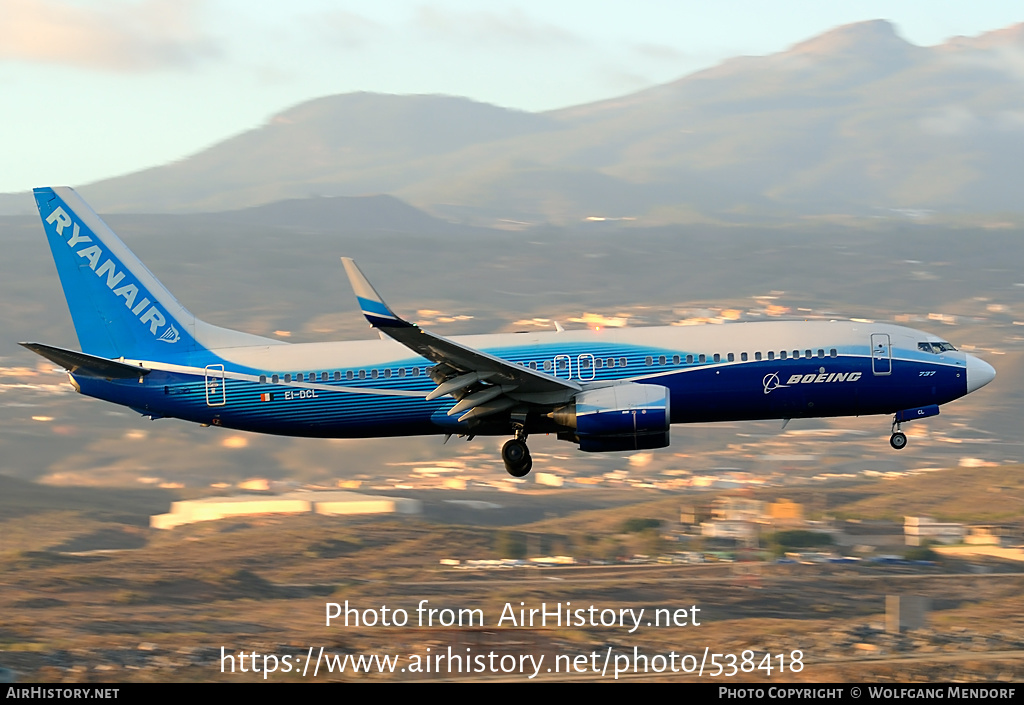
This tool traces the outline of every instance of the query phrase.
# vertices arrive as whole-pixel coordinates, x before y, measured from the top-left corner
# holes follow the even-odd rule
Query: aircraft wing
[[[134,379],[149,374],[152,370],[80,352],[34,342],[24,342],[20,345],[54,362],[74,374],[107,379]]]
[[[342,261],[362,311],[370,324],[425,358],[437,363],[432,378],[439,383],[437,388],[427,396],[428,400],[449,394],[460,400],[450,414],[466,411],[459,420],[468,420],[505,410],[530,397],[550,403],[566,400],[582,388],[576,382],[559,378],[541,371],[517,365],[498,357],[431,333],[401,318],[390,309],[351,259],[342,257]]]

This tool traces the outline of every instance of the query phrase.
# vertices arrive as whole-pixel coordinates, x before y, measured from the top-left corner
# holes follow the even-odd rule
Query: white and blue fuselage
[[[939,406],[970,393],[993,379],[994,368],[929,333],[894,325],[846,321],[816,322],[786,321],[697,326],[516,333],[442,338],[408,323],[390,310],[351,260],[344,262],[364,315],[389,338],[333,343],[290,344],[212,326],[189,314],[71,189],[36,189],[36,199],[83,351],[79,353],[34,343],[25,345],[67,368],[80,393],[130,407],[153,418],[172,417],[205,424],[281,435],[348,438],[435,434],[514,434],[502,454],[509,472],[520,477],[532,465],[524,440],[530,432],[554,432],[590,451],[667,446],[669,423],[894,414],[893,446],[901,449],[906,439],[898,429],[900,422],[937,414]]]
[[[992,377],[985,363],[961,351],[922,351],[919,344],[942,345],[938,337],[896,325],[832,322],[773,322],[698,326],[478,335],[453,339],[506,360],[590,385],[618,381],[662,385],[670,390],[672,423],[884,414],[910,408],[940,405],[964,396]],[[261,432],[300,436],[365,437],[471,431],[446,413],[455,403],[454,398],[424,399],[437,385],[425,372],[434,364],[390,340],[257,346],[196,352],[163,362],[129,359],[123,361],[154,370],[142,380],[79,379],[82,393],[137,409],[144,413]],[[879,354],[871,339],[884,346]]]

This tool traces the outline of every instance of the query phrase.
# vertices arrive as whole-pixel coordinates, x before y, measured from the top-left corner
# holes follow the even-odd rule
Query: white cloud
[[[1024,46],[1007,44],[992,47],[978,48],[966,48],[943,56],[943,60],[956,65],[987,69],[994,72],[1001,73],[1014,80],[1024,80]]]
[[[972,111],[966,107],[955,105],[948,105],[923,117],[920,122],[921,126],[926,133],[938,135],[953,135],[962,134],[972,130],[977,126],[978,120]]]
[[[432,7],[423,6],[417,9],[414,21],[416,28],[434,38],[449,41],[477,42],[487,44],[502,42],[516,45],[547,46],[560,48],[585,43],[583,38],[557,26],[536,21],[520,10],[512,9],[503,13],[491,12],[455,12]]]
[[[335,10],[315,16],[314,21],[319,25],[321,32],[333,43],[339,44],[346,49],[360,48],[375,41],[379,41],[382,36],[389,34],[389,29],[384,25],[360,15],[341,10]]]
[[[663,62],[675,65],[683,65],[688,62],[692,61],[695,57],[674,47],[664,44],[644,43],[633,45],[632,49],[636,55],[645,59],[657,62]]]
[[[203,34],[198,25],[198,0],[142,0],[138,2],[111,0],[84,5],[58,0],[0,0],[0,61],[13,61],[56,64],[113,72],[137,72],[168,68],[188,68],[200,61],[217,56],[219,52],[211,39]]]
[[[1002,111],[997,114],[995,119],[997,127],[1003,130],[1012,131],[1024,130],[1024,111]]]

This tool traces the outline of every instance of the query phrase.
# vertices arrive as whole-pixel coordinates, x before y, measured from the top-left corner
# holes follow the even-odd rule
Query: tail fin
[[[72,188],[34,188],[35,198],[83,352],[100,357],[160,360],[174,358],[181,354],[217,347],[279,343],[274,341],[205,324],[183,307]]]

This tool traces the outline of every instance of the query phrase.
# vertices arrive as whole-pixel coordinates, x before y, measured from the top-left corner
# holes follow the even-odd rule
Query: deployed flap
[[[456,342],[431,333],[401,318],[390,309],[351,259],[342,257],[342,261],[363,313],[372,326],[377,328],[423,357],[436,363],[445,363],[458,373],[465,374],[475,372],[485,376],[488,383],[515,390],[516,395],[521,394],[547,392],[576,392],[582,389],[575,381],[558,378],[540,371],[520,366],[488,353],[473,349]]]
[[[19,344],[63,367],[73,374],[109,379],[134,379],[149,374],[152,370],[102,358],[84,353],[38,343],[24,342]]]

